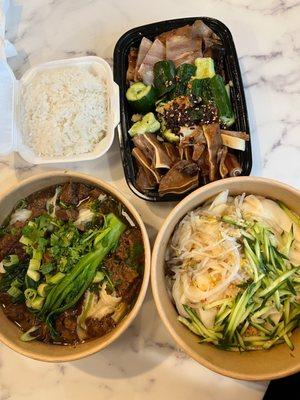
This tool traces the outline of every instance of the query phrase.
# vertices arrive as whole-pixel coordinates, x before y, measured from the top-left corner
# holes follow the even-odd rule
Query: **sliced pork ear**
[[[192,161],[192,157],[193,151],[192,146],[186,146],[183,148],[183,152],[184,158],[185,160]]]
[[[144,169],[150,173],[146,175],[152,175],[153,178],[155,182],[155,184],[159,182],[161,178],[160,174],[153,168],[152,169],[151,160],[149,160],[139,148],[135,147],[132,151],[132,154],[136,160],[139,166],[140,165]]]
[[[172,164],[171,160],[166,151],[162,143],[158,141],[156,135],[149,133],[134,136],[133,141],[136,147],[140,149],[148,159],[152,160],[152,167],[160,169],[160,168],[165,169],[169,169]]]
[[[128,55],[128,66],[126,75],[126,79],[127,83],[135,81],[134,80],[135,70],[137,61],[138,51],[136,48],[131,48]]]
[[[225,178],[228,174],[228,170],[225,164],[225,160],[228,152],[228,148],[226,146],[222,146],[224,147],[221,147],[218,154],[219,162],[219,171],[221,178]]]
[[[196,162],[200,172],[201,177],[205,178],[205,182],[209,182],[209,176],[210,170],[209,165],[208,154],[208,150],[206,146],[205,146],[204,150],[201,156]]]
[[[157,184],[156,180],[150,172],[139,164],[138,163],[138,168],[136,176],[136,180],[135,182],[137,189],[138,189],[143,192],[154,189],[156,188]]]
[[[208,155],[209,177],[210,181],[214,181],[217,179],[218,175],[217,154],[222,144],[220,133],[220,129],[219,124],[210,124],[208,125],[203,125],[203,131],[207,144]]]
[[[148,145],[148,143],[145,139],[144,134],[138,134],[140,135],[135,135],[132,139],[135,146],[141,150],[147,158],[153,161],[154,157],[154,151],[153,147]]]
[[[205,145],[200,143],[195,143],[193,146],[192,160],[196,162],[198,160],[199,160],[203,153],[205,148]]]
[[[171,166],[173,165],[180,160],[180,155],[178,149],[178,147],[174,145],[173,144],[168,142],[164,142],[163,145],[167,154],[169,157],[171,161]]]
[[[136,82],[140,80],[140,77],[138,71],[141,65],[153,42],[145,37],[143,37],[139,47],[136,63],[134,74],[134,81],[136,81]]]
[[[162,197],[167,194],[181,194],[186,192],[192,189],[197,187],[199,182],[198,173],[198,168],[196,163],[190,162],[186,160],[182,160],[175,164],[162,178],[159,185],[159,193]]]
[[[153,68],[155,63],[164,59],[165,59],[165,48],[164,44],[159,41],[161,40],[156,39],[151,46],[142,62],[142,63],[138,70],[138,73],[146,85],[151,85],[153,82]]]
[[[226,156],[225,161],[226,168],[228,169],[229,176],[233,177],[238,176],[240,176],[242,172],[242,170],[241,166],[236,157],[236,156],[230,153],[229,152]]]
[[[180,142],[184,144],[191,143],[206,143],[203,133],[203,130],[201,125],[198,126],[194,125],[188,127],[184,126],[180,128],[180,133],[183,137],[182,141]]]
[[[225,130],[221,129],[220,132],[221,134],[225,134],[225,135],[234,137],[245,140],[245,141],[249,141],[249,134],[245,133],[247,132],[239,131],[235,131]]]

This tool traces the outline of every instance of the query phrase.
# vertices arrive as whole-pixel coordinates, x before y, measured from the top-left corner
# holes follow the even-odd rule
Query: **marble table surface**
[[[300,136],[298,130],[300,119],[300,0],[266,0],[262,1],[240,0],[151,0],[13,0],[7,19],[7,38],[17,47],[18,55],[9,61],[18,79],[30,67],[41,62],[90,54],[102,56],[111,62],[114,46],[118,38],[129,28],[151,22],[185,16],[210,16],[222,20],[232,32],[238,52],[244,83],[249,114],[253,153],[253,175],[275,178],[300,189]],[[211,372],[190,359],[177,348],[160,321],[149,289],[145,302],[139,315],[132,325],[118,341],[103,351],[86,359],[64,364],[48,364],[29,360],[0,345],[0,400],[19,399],[37,400],[98,398],[104,400],[148,399],[161,398],[179,400],[184,399],[233,400],[238,399],[251,400],[261,399],[267,386],[267,382],[246,382],[229,379]],[[124,192],[142,215],[153,240],[163,220],[175,204],[158,205],[146,203],[134,196],[127,187],[123,175],[117,140],[109,152],[99,160],[68,165],[64,164],[58,165],[55,169],[71,169],[92,174],[110,182]],[[55,170],[50,166],[33,166],[22,160],[18,153],[0,158],[0,193],[27,177],[43,171]]]

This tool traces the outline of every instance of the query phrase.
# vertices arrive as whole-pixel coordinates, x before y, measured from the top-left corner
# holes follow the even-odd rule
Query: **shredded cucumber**
[[[266,223],[248,219],[243,216],[234,217],[232,213],[228,216],[224,212],[219,216],[211,215],[211,223],[218,221],[225,230],[223,235],[230,235],[237,237],[244,264],[242,271],[247,273],[247,281],[242,283],[234,295],[216,297],[211,300],[204,298],[203,305],[199,306],[196,301],[184,304],[185,317],[179,315],[178,320],[200,338],[200,343],[211,343],[222,349],[233,351],[243,351],[263,349],[268,349],[277,344],[285,343],[292,351],[294,347],[291,336],[294,329],[300,325],[300,266],[291,264],[289,257],[295,240],[294,227],[300,224],[300,217],[280,202],[280,207],[285,211],[291,221],[291,229],[277,233]],[[208,313],[212,319],[207,320],[201,312]],[[213,248],[217,244],[212,244],[204,249]],[[205,284],[206,280],[199,283]]]

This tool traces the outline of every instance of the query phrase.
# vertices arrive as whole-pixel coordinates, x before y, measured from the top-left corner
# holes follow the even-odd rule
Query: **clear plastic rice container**
[[[3,62],[0,69],[0,78],[1,82],[0,89],[0,155],[6,155],[14,151],[18,152],[27,162],[34,164],[49,164],[92,160],[100,157],[108,151],[114,139],[114,131],[120,120],[119,107],[119,90],[118,86],[113,80],[113,75],[110,66],[104,59],[94,56],[83,57],[53,61],[41,64],[30,69],[24,74],[20,80],[17,80],[7,64],[6,69]],[[73,67],[80,66],[91,69],[93,73],[103,79],[106,83],[108,96],[107,101],[108,113],[106,134],[102,140],[96,144],[93,151],[76,155],[56,157],[57,158],[40,156],[24,143],[22,133],[22,128],[20,118],[21,94],[22,85],[28,84],[37,73],[49,69],[53,69],[61,67]]]

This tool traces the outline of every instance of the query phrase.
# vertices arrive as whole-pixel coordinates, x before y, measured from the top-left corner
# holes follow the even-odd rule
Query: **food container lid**
[[[15,88],[17,84],[17,81],[12,71],[6,61],[7,60],[0,60],[0,155],[6,155],[14,150],[14,111],[15,107],[14,96]]]

